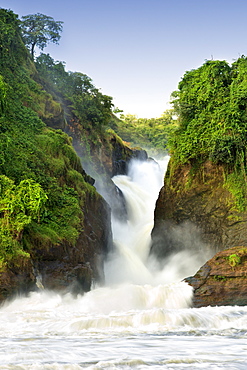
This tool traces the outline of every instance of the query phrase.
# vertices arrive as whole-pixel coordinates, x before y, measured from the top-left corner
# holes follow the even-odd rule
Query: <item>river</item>
[[[27,297],[20,297],[0,307],[0,369],[63,369],[105,369],[109,370],[122,369],[246,369],[247,359],[247,306],[191,308],[192,290],[182,279],[194,273],[203,262],[203,256],[197,260],[184,251],[167,261],[161,271],[157,269],[156,261],[148,258],[150,243],[150,234],[153,223],[153,212],[165,169],[167,159],[158,166],[155,162],[133,162],[129,169],[129,176],[118,176],[113,179],[125,195],[129,217],[126,224],[113,219],[112,226],[116,249],[109,257],[105,264],[105,273],[106,283],[104,287],[97,287],[83,296],[74,297],[69,294],[63,295],[43,290],[33,292]]]

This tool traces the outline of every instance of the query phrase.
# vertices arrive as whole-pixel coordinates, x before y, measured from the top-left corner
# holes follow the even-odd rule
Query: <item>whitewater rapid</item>
[[[88,369],[93,370],[104,369],[108,370],[185,369],[219,369],[242,370],[246,369],[247,355],[247,307],[217,307],[191,308],[192,288],[181,279],[194,273],[199,266],[189,253],[185,251],[173,256],[164,264],[162,269],[158,268],[154,259],[150,260],[149,253],[155,203],[161,186],[168,159],[162,162],[132,162],[127,176],[117,176],[113,180],[122,191],[127,202],[128,220],[124,223],[114,219],[112,223],[115,251],[110,255],[105,264],[106,286],[96,288],[82,296],[75,297],[68,293],[63,295],[41,289],[25,297],[18,297],[14,300],[3,305],[0,310],[0,369],[9,370],[71,370]]]

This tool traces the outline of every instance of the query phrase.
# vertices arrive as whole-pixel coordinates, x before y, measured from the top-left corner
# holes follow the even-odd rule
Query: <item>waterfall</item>
[[[164,267],[162,271],[158,270],[158,265],[154,258],[151,262],[149,255],[151,240],[151,233],[153,226],[155,205],[160,189],[163,184],[164,175],[169,161],[169,156],[158,162],[152,160],[143,162],[138,160],[132,160],[129,167],[127,176],[120,175],[113,178],[114,183],[120,188],[125,198],[128,217],[127,222],[120,221],[117,219],[112,219],[112,225],[114,242],[116,249],[111,255],[105,265],[106,285],[126,283],[155,285],[179,281],[193,273],[200,267],[200,264],[193,265],[193,261],[191,261],[191,256],[185,250],[169,258],[169,262]]]
[[[154,213],[155,205],[160,189],[162,185],[169,158],[168,156],[161,161],[157,162],[152,160],[146,161],[132,160],[129,166],[128,175],[121,175],[113,177],[113,181],[123,193],[126,202],[127,214],[128,214],[127,221],[122,221],[113,217],[112,224],[113,236],[115,249],[109,256],[105,264],[105,279],[106,285],[103,294],[109,297],[107,308],[110,304],[110,309],[118,311],[120,308],[131,309],[186,307],[190,305],[192,294],[191,288],[181,281],[185,276],[189,276],[192,271],[184,271],[184,266],[187,256],[184,252],[178,255],[161,271],[157,269],[157,265],[154,260],[150,260],[149,254],[151,243],[151,233],[154,221]],[[94,294],[99,294],[92,292],[90,300]],[[186,265],[191,266],[191,262]]]
[[[163,266],[162,270],[158,269],[161,265],[150,259],[149,252],[155,202],[163,182],[166,159],[158,165],[154,162],[132,162],[127,176],[118,176],[113,179],[125,196],[129,219],[124,223],[113,219],[112,224],[115,247],[115,251],[109,257],[105,264],[106,286],[96,287],[88,293],[75,297],[69,293],[63,295],[43,289],[36,270],[38,291],[5,303],[0,310],[0,325],[1,329],[0,348],[0,370],[11,369],[39,370],[96,369],[114,370],[139,369],[202,369],[246,369],[246,359],[247,307],[215,307],[191,308],[192,288],[181,280],[185,276],[189,276],[195,268],[192,264],[194,257],[184,251],[171,257]]]
[[[113,218],[112,223],[113,237],[116,250],[109,258],[105,265],[105,275],[107,284],[131,283],[138,284],[152,283],[153,277],[146,264],[148,258],[151,240],[151,232],[153,225],[153,219],[155,203],[160,189],[162,185],[165,172],[169,157],[166,157],[165,160],[159,163],[151,160],[147,161],[132,160],[130,164],[127,176],[120,175],[113,178],[113,182],[119,187],[125,197],[128,218],[126,222],[121,221]]]

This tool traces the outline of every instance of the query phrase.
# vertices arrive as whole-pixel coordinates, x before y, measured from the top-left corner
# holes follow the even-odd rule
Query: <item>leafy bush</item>
[[[30,179],[24,180],[17,185],[14,184],[14,181],[3,175],[0,175],[0,247],[1,245],[0,254],[0,258],[9,258],[16,254],[24,252],[19,243],[21,239],[25,226],[30,224],[33,221],[40,221],[40,219],[44,210],[44,205],[47,199],[47,196],[39,184]]]

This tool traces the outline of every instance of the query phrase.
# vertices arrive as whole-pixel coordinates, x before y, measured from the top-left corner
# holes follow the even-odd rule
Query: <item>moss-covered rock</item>
[[[247,247],[239,246],[240,247],[235,247],[219,252],[211,259],[204,264],[194,276],[184,279],[194,288],[193,305],[194,307],[227,305],[247,305]]]
[[[89,290],[94,282],[103,283],[104,279],[103,265],[104,257],[112,245],[110,210],[109,207],[102,197],[95,191],[88,193],[87,192],[82,209],[83,213],[83,220],[81,225],[81,229],[74,245],[72,245],[66,239],[62,240],[56,244],[50,242],[46,245],[40,240],[38,235],[33,234],[30,236],[34,245],[31,254],[34,268],[41,281],[44,288],[62,292],[71,291],[76,294],[85,292]]]
[[[161,190],[156,204],[154,228],[152,234],[153,245],[152,246],[152,252],[161,257],[185,248],[185,240],[177,240],[175,230],[183,225],[187,225],[187,232],[191,227],[191,242],[194,238],[194,249],[202,247],[197,241],[200,239],[204,248],[201,253],[206,252],[212,255],[221,250],[229,248],[233,245],[247,245],[247,212],[240,209],[236,198],[231,190],[227,185],[227,177],[231,174],[223,165],[217,164],[207,161],[203,164],[197,165],[191,162],[180,166],[175,166],[171,158],[165,178],[164,185]]]

